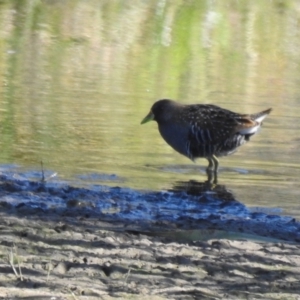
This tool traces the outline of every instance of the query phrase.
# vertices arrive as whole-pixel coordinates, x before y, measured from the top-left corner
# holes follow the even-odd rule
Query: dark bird
[[[200,104],[184,105],[172,100],[164,99],[154,103],[148,115],[142,120],[141,125],[151,120],[157,121],[159,131],[161,135],[167,143],[179,153],[189,158],[193,161],[197,158],[206,158],[209,163],[207,169],[207,173],[210,181],[213,179],[216,184],[217,181],[217,175],[219,163],[218,157],[232,154],[239,147],[249,141],[251,136],[255,134],[261,126],[264,119],[271,111],[271,108],[255,114],[239,114],[217,106],[209,104]]]

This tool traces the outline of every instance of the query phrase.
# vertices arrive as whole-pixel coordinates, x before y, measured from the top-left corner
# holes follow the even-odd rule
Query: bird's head
[[[141,122],[141,124],[143,124],[153,120],[158,122],[159,123],[160,123],[169,119],[173,110],[178,104],[178,103],[172,100],[164,99],[156,101],[151,108],[149,113],[146,116]]]

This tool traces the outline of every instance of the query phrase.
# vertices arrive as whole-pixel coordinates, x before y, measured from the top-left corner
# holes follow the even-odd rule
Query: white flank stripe
[[[255,122],[256,120],[259,124],[260,123],[264,120],[267,115],[266,113],[265,115],[263,115],[255,119]]]
[[[260,126],[260,124],[257,125],[253,127],[247,128],[245,128],[239,131],[240,134],[244,135],[248,134],[252,134],[256,133]]]

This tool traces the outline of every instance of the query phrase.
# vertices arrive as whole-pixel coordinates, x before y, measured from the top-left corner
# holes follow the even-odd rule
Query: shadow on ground
[[[90,189],[55,184],[16,180],[12,177],[3,175],[0,187],[0,204],[1,208],[0,229],[0,299],[49,299],[54,296],[58,299],[110,299],[115,298],[148,299],[279,299],[286,297],[296,300],[299,294],[300,266],[300,245],[291,243],[299,238],[299,224],[291,219],[284,219],[259,215],[256,219],[242,203],[235,200],[233,195],[223,186],[213,186],[205,187],[205,183],[176,183],[173,191],[157,192],[142,192],[118,188],[97,187]],[[218,234],[221,230],[253,234],[267,219],[274,220],[278,227],[262,228],[265,238],[279,239],[284,234],[287,241],[265,242],[259,243],[245,239],[218,238]],[[246,225],[242,223],[243,218],[251,220]],[[197,230],[197,238],[192,238]]]

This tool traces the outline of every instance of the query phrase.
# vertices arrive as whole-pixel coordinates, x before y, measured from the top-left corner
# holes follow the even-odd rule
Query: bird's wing
[[[257,122],[252,120],[249,115],[241,115],[218,107],[213,105],[195,105],[190,107],[185,113],[186,117],[189,121],[189,139],[195,143],[200,145],[207,144],[216,144],[226,140],[241,130],[251,128],[257,124]]]

